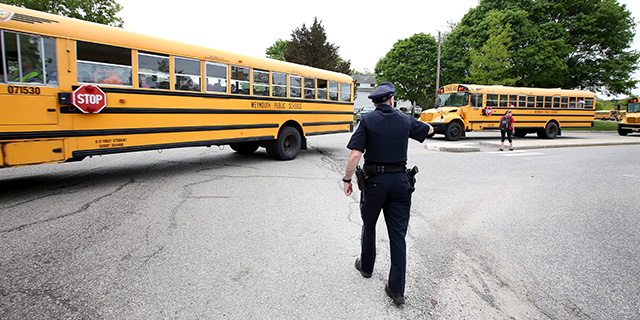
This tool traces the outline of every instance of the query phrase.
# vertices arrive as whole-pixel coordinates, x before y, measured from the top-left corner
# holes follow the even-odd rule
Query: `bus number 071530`
[[[39,87],[33,87],[13,86],[9,86],[8,85],[7,90],[9,94],[23,94],[40,95],[41,91]]]

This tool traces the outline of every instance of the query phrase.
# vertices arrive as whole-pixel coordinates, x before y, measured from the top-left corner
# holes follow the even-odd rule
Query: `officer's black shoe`
[[[404,296],[402,294],[398,294],[392,291],[388,288],[388,285],[385,285],[385,291],[388,296],[392,298],[393,302],[396,306],[400,306],[404,304],[405,302]]]
[[[367,273],[363,271],[362,271],[361,267],[361,263],[360,258],[357,258],[355,262],[355,267],[361,274],[364,278],[371,278],[372,276],[372,274],[371,273]]]

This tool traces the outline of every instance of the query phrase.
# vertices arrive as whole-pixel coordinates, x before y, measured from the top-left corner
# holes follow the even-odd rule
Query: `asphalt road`
[[[640,145],[606,145],[541,148],[499,152],[491,144],[495,136],[473,137],[458,143],[478,145],[478,152],[447,152],[427,147],[441,140],[410,144],[409,163],[420,167],[408,237],[407,305],[395,308],[383,290],[389,267],[388,240],[382,217],[379,222],[377,263],[372,279],[363,279],[352,266],[359,251],[360,220],[357,195],[344,196],[340,179],[346,163],[348,134],[310,137],[308,151],[302,151],[296,161],[272,161],[263,149],[251,156],[238,155],[228,148],[193,148],[103,156],[76,163],[0,169],[0,319],[217,319],[221,318],[300,319],[336,318],[343,319],[640,319],[640,223],[637,187],[640,176]],[[586,137],[566,133],[560,140],[601,139],[601,133],[588,133]],[[640,140],[640,136],[628,136],[626,141]]]

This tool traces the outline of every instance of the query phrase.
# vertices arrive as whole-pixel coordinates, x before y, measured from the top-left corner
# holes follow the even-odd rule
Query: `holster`
[[[362,191],[366,190],[366,187],[368,176],[362,168],[358,165],[356,168],[355,173],[357,180],[358,190]]]
[[[417,166],[415,166],[411,169],[407,169],[407,173],[409,178],[409,181],[411,186],[409,190],[409,194],[413,193],[415,190],[416,179],[415,177],[419,171]]]

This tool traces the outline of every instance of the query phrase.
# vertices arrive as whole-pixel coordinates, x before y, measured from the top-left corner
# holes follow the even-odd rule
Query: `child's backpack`
[[[510,119],[511,118],[507,116],[503,116],[500,121],[500,130],[504,131],[508,131],[509,129]]]

